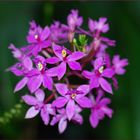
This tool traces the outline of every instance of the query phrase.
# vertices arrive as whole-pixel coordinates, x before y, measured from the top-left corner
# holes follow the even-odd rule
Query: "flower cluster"
[[[19,62],[7,69],[17,76],[23,77],[22,78],[15,87],[14,92],[17,92],[27,86],[30,94],[22,95],[22,100],[30,107],[26,114],[25,119],[32,118],[39,114],[41,117],[45,125],[54,125],[58,123],[58,129],[60,133],[63,133],[67,126],[68,122],[74,122],[81,125],[83,122],[83,118],[80,113],[84,110],[91,110],[91,114],[89,116],[89,122],[93,128],[97,127],[99,121],[103,119],[107,115],[110,119],[112,116],[113,110],[107,106],[112,101],[107,97],[104,96],[108,94],[113,94],[112,86],[116,89],[118,88],[118,83],[115,75],[123,75],[125,71],[124,67],[128,65],[127,59],[120,59],[120,55],[116,55],[111,58],[106,49],[115,46],[115,41],[113,41],[103,35],[109,31],[109,25],[106,18],[102,17],[97,21],[89,18],[88,23],[88,30],[81,28],[84,19],[79,15],[78,10],[71,10],[71,12],[67,18],[67,25],[63,24],[56,20],[52,25],[43,28],[35,23],[35,21],[30,22],[30,28],[26,39],[27,41],[27,47],[17,48],[12,44],[9,46],[14,56]]]

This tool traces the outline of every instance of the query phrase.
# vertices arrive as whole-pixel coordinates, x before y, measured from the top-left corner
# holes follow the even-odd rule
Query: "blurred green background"
[[[140,54],[140,2],[99,2],[95,1],[91,2],[80,1],[63,2],[55,1],[57,2],[28,2],[0,2],[0,90],[0,116],[3,116],[4,113],[12,108],[19,103],[19,96],[28,90],[23,90],[17,94],[13,94],[13,89],[15,85],[19,79],[10,73],[6,73],[5,69],[14,64],[15,60],[12,56],[11,52],[7,48],[10,43],[14,43],[17,47],[26,45],[25,37],[27,34],[29,25],[29,21],[34,20],[41,25],[44,26],[53,22],[53,20],[58,20],[66,24],[66,17],[71,9],[79,9],[80,15],[84,17],[84,26],[87,27],[87,23],[88,17],[95,19],[97,19],[104,16],[108,18],[108,22],[110,23],[110,30],[108,35],[111,39],[115,39],[117,42],[117,47],[111,50],[113,54],[118,53],[123,57],[127,57],[130,63],[124,76],[118,78],[119,80],[119,90],[115,92],[113,97],[112,95],[112,104],[111,106],[114,110],[114,114],[112,119],[106,118],[102,121],[96,129],[92,129],[88,121],[88,115],[90,114],[85,113],[84,117],[85,119],[84,124],[81,126],[70,124],[64,134],[60,135],[58,134],[57,127],[44,126],[40,118],[36,117],[35,119],[29,120],[24,120],[24,116],[26,109],[25,105],[21,108],[23,112],[16,116],[8,123],[4,125],[0,124],[0,139],[60,139],[100,139],[123,140],[140,140],[140,80]]]

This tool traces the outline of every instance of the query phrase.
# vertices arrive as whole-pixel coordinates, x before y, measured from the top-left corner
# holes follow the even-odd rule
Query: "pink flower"
[[[102,17],[98,19],[100,20],[99,21],[95,21],[91,19],[89,19],[88,26],[91,32],[92,32],[96,31],[105,33],[109,30],[109,26],[107,22],[106,24],[107,18],[103,17]]]
[[[123,75],[124,74],[126,70],[123,68],[128,65],[128,60],[127,59],[123,59],[121,60],[119,55],[115,55],[113,58],[112,62],[113,64],[113,69],[114,69],[116,74],[121,75]]]
[[[51,104],[46,104],[43,102],[45,97],[45,92],[44,94],[43,90],[39,89],[35,92],[35,97],[30,95],[26,95],[22,96],[22,98],[26,104],[27,104],[31,106],[28,110],[26,114],[25,118],[28,119],[35,117],[36,115],[40,113],[41,117],[44,122],[45,125],[48,125],[49,123],[50,118],[49,115],[52,114],[50,115],[55,115],[55,111],[54,108],[52,108]]]
[[[52,78],[50,77],[51,75],[47,73],[45,59],[41,56],[37,56],[35,59],[35,63],[37,68],[35,68],[28,72],[26,75],[29,79],[28,83],[27,84],[28,87],[31,93],[35,92],[41,85],[42,83],[44,87],[50,89],[48,90],[52,90],[53,82]]]
[[[93,107],[91,109],[91,113],[89,119],[90,123],[93,128],[96,128],[100,120],[104,120],[103,119],[105,116],[106,115],[110,118],[112,118],[113,110],[108,107],[107,105],[110,104],[111,100],[110,99],[105,97],[103,99],[103,94],[101,90],[98,94],[97,92],[97,96],[95,101],[93,96],[91,97],[93,100]]]
[[[110,68],[104,68],[105,64],[104,65],[104,61],[102,57],[100,57],[95,60],[93,66],[94,64],[94,70],[91,72],[85,70],[85,72],[84,70],[82,74],[84,75],[83,76],[90,80],[89,82],[90,86],[90,89],[97,88],[100,86],[107,92],[112,94],[112,88],[110,84],[104,79],[104,77],[107,78],[112,78],[114,74],[114,71]]]
[[[68,89],[67,85],[66,84],[62,84],[58,83],[60,84],[56,84],[56,89],[61,96],[62,97],[58,97],[54,102],[53,100],[52,106],[59,108],[61,108],[65,106],[66,104],[66,113],[69,120],[71,120],[73,116],[74,116],[76,103],[81,107],[84,108],[90,108],[92,104],[90,100],[86,97],[85,97],[89,92],[89,86],[87,85],[82,85],[80,86],[76,89]]]
[[[71,10],[71,13],[68,15],[67,20],[67,21],[70,31],[74,31],[76,27],[78,27],[82,25],[83,19],[82,17],[79,17],[78,12],[78,10]]]
[[[48,38],[50,34],[50,30],[48,26],[47,26],[43,29],[39,26],[37,26],[33,21],[30,25],[30,28],[29,33],[27,37],[28,44],[29,42],[30,44],[29,51],[35,56],[44,48],[46,48],[50,46],[51,44],[51,43],[48,39]]]
[[[63,109],[57,109],[57,110],[59,114],[55,115],[50,123],[51,126],[54,126],[57,122],[58,124],[58,129],[60,134],[64,132],[67,126],[68,120],[67,122],[68,117],[67,116],[66,111],[63,107]],[[75,107],[75,112],[73,116],[71,121],[75,122],[81,125],[83,122],[83,120],[82,115],[78,114],[83,110],[77,105]]]
[[[68,27],[65,25],[64,25],[57,21],[55,21],[54,24],[53,23],[50,27],[50,33],[51,31],[50,36],[51,41],[59,44],[60,43],[67,42],[68,38]]]
[[[54,64],[60,62],[62,62],[55,68],[54,69],[54,70],[56,74],[57,75],[59,80],[63,77],[66,72],[66,64],[69,64],[67,65],[71,68],[69,69],[76,70],[81,70],[81,66],[79,62],[76,62],[76,60],[78,60],[82,58],[82,57],[86,55],[82,52],[78,51],[71,53],[66,48],[56,45],[55,46],[54,44],[53,49],[54,52],[57,57],[54,57],[56,56],[47,59],[46,62],[50,64]]]

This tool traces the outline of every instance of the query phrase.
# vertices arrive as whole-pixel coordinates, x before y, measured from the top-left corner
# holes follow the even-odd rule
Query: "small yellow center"
[[[38,39],[38,35],[37,34],[33,36],[35,37],[33,38]]]
[[[104,69],[104,66],[102,66],[99,68],[99,72],[102,73]]]
[[[40,61],[37,65],[38,70],[41,71],[43,68],[42,62],[41,64]]]
[[[67,53],[65,49],[63,49],[62,52],[61,52],[63,57],[66,57]]]
[[[76,99],[75,98],[77,94],[76,93],[72,93],[71,96],[72,99]]]

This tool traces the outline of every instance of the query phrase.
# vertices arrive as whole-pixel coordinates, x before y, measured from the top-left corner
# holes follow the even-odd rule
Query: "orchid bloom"
[[[83,76],[90,80],[89,82],[90,86],[91,89],[96,88],[98,88],[100,86],[107,92],[112,94],[113,92],[112,93],[112,88],[110,84],[107,82],[108,81],[104,79],[107,78],[112,78],[114,74],[114,71],[110,68],[104,68],[104,61],[102,57],[100,57],[95,60],[93,66],[94,64],[94,70],[91,72],[87,71],[83,71]]]
[[[76,60],[78,60],[85,56],[86,55],[82,52],[78,51],[71,53],[66,49],[60,46],[56,45],[54,45],[53,48],[53,50],[56,56],[52,57],[47,59],[46,62],[50,64],[54,64],[60,62],[61,62],[60,65],[57,66],[55,70],[57,74],[59,80],[63,77],[66,72],[66,68],[67,66],[65,65],[69,64],[67,65],[69,66],[71,70],[81,70],[81,66],[79,62],[76,62]]]
[[[43,102],[45,98],[45,92],[44,94],[43,90],[39,89],[35,92],[35,97],[30,95],[26,95],[22,96],[23,101],[27,104],[31,106],[28,110],[26,114],[25,118],[28,119],[35,117],[36,115],[40,113],[41,117],[44,122],[45,125],[48,125],[50,119],[49,115],[52,114],[50,115],[55,115],[55,111],[54,108],[52,108],[51,104],[46,104]]]
[[[56,87],[56,89],[61,96],[62,97],[58,97],[55,101],[53,101],[52,105],[55,107],[60,108],[64,107],[66,104],[66,113],[69,120],[71,120],[73,116],[75,111],[75,108],[76,102],[80,107],[85,108],[90,108],[91,106],[91,102],[89,98],[85,97],[89,92],[89,86],[87,85],[82,85],[80,86],[76,89],[68,89],[67,85],[65,84],[61,84],[59,83],[55,85]]]

